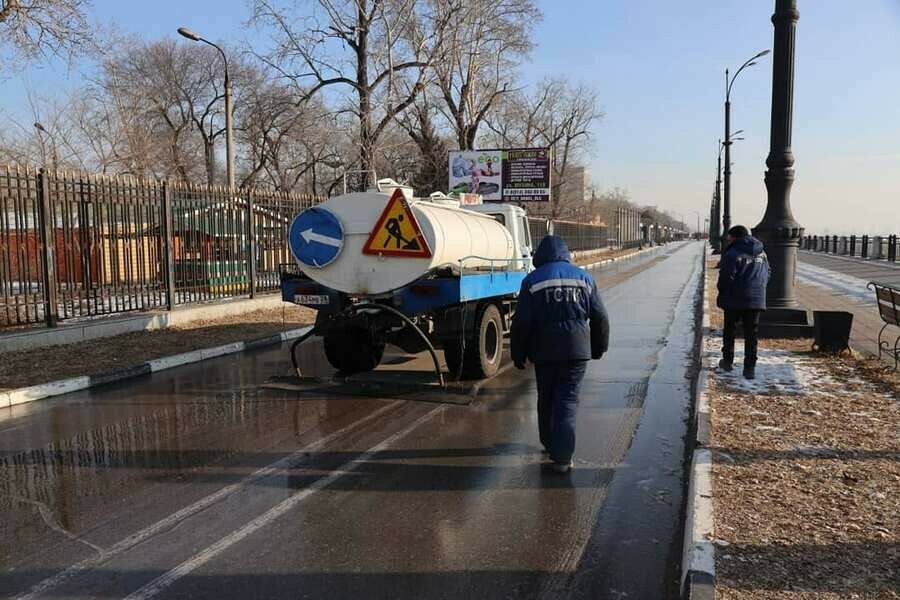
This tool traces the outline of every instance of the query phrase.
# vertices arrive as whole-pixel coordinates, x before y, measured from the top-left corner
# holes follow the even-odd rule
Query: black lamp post
[[[218,50],[223,60],[224,66],[224,72],[226,136],[226,162],[227,180],[229,188],[235,188],[233,141],[233,134],[232,115],[233,111],[232,100],[232,90],[228,67],[227,57],[222,48],[189,29],[185,27],[179,27],[177,31],[180,35],[192,41],[204,43]]]
[[[742,64],[734,74],[733,76],[729,77],[729,70],[726,68],[725,125],[725,133],[724,137],[725,153],[724,191],[723,229],[722,233],[723,239],[731,225],[730,179],[731,175],[730,145],[734,141],[731,136],[735,135],[730,132],[730,93],[736,79],[745,68],[756,64],[756,60],[770,53],[768,49],[755,55]]]
[[[793,216],[790,204],[790,192],[794,177],[794,157],[791,149],[793,98],[795,33],[799,15],[796,0],[776,0],[772,21],[774,26],[774,50],[770,142],[770,150],[766,163],[765,183],[767,190],[767,207],[762,220],[752,231],[763,242],[773,270],[767,292],[767,307],[784,310],[767,311],[766,321],[785,323],[808,323],[806,312],[800,309],[795,297],[794,286],[798,247],[804,230]]]

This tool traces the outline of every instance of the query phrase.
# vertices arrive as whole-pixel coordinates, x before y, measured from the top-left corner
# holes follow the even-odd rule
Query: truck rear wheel
[[[455,377],[460,376],[464,379],[482,379],[494,376],[502,363],[503,341],[503,331],[502,318],[499,310],[495,304],[486,304],[479,307],[476,317],[474,336],[465,340],[465,344],[460,340],[454,340],[444,344],[445,360],[451,376]]]
[[[340,372],[349,374],[373,370],[380,364],[385,350],[385,343],[374,340],[372,336],[358,330],[333,333],[324,336],[324,349],[328,362]]]

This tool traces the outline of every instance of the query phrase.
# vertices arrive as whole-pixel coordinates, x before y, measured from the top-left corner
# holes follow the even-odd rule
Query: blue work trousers
[[[535,369],[538,393],[538,416],[540,441],[549,451],[551,460],[558,463],[568,463],[573,457],[576,439],[575,435],[576,417],[579,391],[587,366],[587,360],[542,362],[536,364]]]

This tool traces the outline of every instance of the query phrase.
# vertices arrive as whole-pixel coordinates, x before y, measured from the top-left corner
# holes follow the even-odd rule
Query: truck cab
[[[517,256],[527,260],[526,270],[532,271],[531,259],[534,249],[530,233],[529,225],[525,210],[517,206],[507,204],[491,203],[484,204],[465,206],[467,210],[489,215],[493,217],[507,228],[511,234],[517,251]]]

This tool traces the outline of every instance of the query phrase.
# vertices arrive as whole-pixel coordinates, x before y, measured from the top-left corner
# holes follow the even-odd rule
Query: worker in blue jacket
[[[547,235],[540,243],[533,258],[535,269],[523,281],[511,327],[511,352],[516,368],[524,369],[527,358],[534,364],[538,391],[538,416],[540,440],[553,462],[548,466],[555,472],[566,473],[571,470],[575,444],[575,421],[579,390],[589,359],[600,359],[608,349],[609,321],[595,282],[590,274],[571,263],[571,254],[561,237]]]
[[[733,369],[735,334],[737,323],[742,322],[745,341],[743,372],[745,378],[754,379],[757,360],[758,328],[761,314],[766,308],[766,291],[770,275],[770,266],[762,243],[751,235],[746,227],[738,225],[728,230],[726,241],[727,246],[721,261],[717,286],[718,290],[717,306],[724,311],[723,343],[722,358],[718,364],[725,372]]]

